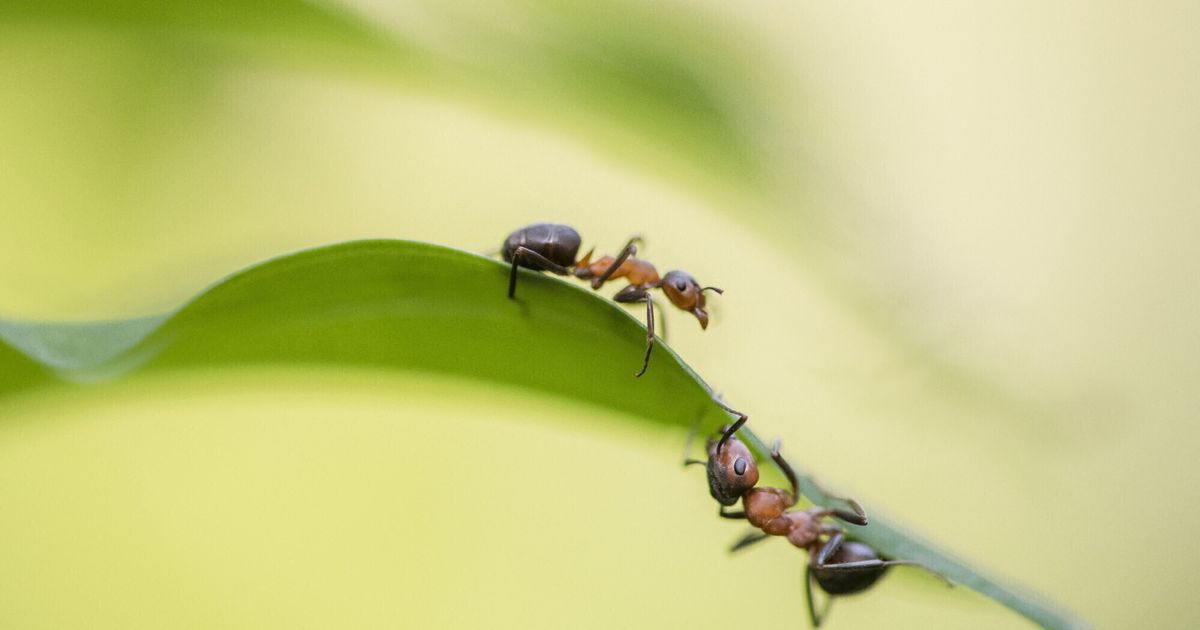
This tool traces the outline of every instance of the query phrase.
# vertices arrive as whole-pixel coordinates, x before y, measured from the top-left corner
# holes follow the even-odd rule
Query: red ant
[[[771,457],[788,479],[791,490],[756,486],[759,479],[757,464],[748,447],[733,434],[749,420],[747,416],[717,401],[722,408],[738,416],[738,420],[724,428],[719,439],[708,441],[708,462],[686,459],[685,465],[706,464],[710,493],[720,504],[719,516],[732,519],[745,519],[761,531],[751,532],[732,546],[730,551],[736,551],[772,536],[784,536],[795,546],[809,552],[809,561],[805,576],[807,605],[813,625],[819,627],[827,614],[833,596],[848,595],[868,590],[891,566],[902,565],[924,566],[914,562],[886,559],[866,544],[846,540],[846,535],[840,526],[823,520],[831,516],[854,525],[867,525],[866,515],[855,501],[839,497],[852,507],[853,511],[815,507],[800,511],[787,511],[797,503],[799,488],[795,472],[780,454],[778,441],[772,448]],[[812,592],[813,581],[831,597],[824,610],[818,615]],[[725,511],[741,499],[743,511]]]
[[[581,237],[575,229],[563,224],[539,223],[520,228],[507,237],[501,249],[502,260],[511,264],[508,297],[514,299],[519,267],[591,280],[592,289],[598,289],[609,280],[625,278],[631,283],[612,297],[619,303],[647,302],[647,344],[642,368],[635,376],[640,377],[646,372],[653,347],[655,326],[654,303],[649,291],[659,287],[676,308],[692,313],[706,330],[708,320],[704,291],[724,292],[717,287],[701,287],[694,277],[676,269],[660,277],[653,264],[635,257],[640,237],[631,238],[616,257],[606,256],[595,262],[591,262],[592,249],[581,259],[576,259],[581,243]]]

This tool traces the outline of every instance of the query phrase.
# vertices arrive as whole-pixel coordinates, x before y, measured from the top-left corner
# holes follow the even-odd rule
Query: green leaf
[[[75,324],[0,321],[0,395],[65,381],[82,382],[113,378],[132,371],[162,370],[190,366],[259,363],[358,364],[443,373],[522,387],[607,408],[653,422],[712,432],[730,419],[712,400],[712,390],[667,345],[657,344],[646,376],[634,379],[644,348],[644,330],[639,320],[598,294],[559,279],[522,270],[515,302],[506,297],[508,266],[486,257],[430,244],[400,241],[359,241],[304,251],[249,268],[213,286],[170,315],[115,322]],[[853,535],[891,557],[917,561],[958,583],[995,599],[1046,628],[1082,628],[1086,625],[1035,597],[999,583],[872,513],[871,525],[853,529]],[[799,469],[803,493],[817,505],[839,504]],[[761,441],[746,429],[743,436],[761,459],[768,451]]]

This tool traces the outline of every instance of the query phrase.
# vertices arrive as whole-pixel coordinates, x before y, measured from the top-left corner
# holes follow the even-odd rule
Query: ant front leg
[[[599,276],[592,279],[591,285],[594,290],[599,289],[626,260],[631,256],[637,254],[637,245],[643,241],[638,235],[630,238],[619,254],[605,271]]]
[[[647,306],[647,332],[646,349],[641,370],[634,375],[639,378],[646,372],[653,347],[655,326],[654,303],[647,289],[631,285],[618,292],[613,299],[621,303],[635,303],[639,301],[645,301]]]
[[[528,259],[539,263],[543,269],[548,270],[559,275],[569,275],[569,270],[565,267],[547,259],[542,255],[534,251],[523,246],[518,246],[512,256],[508,293],[510,299],[514,299],[518,272],[518,268],[522,259]]]

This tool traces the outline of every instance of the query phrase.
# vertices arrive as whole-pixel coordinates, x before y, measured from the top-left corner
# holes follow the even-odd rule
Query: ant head
[[[722,444],[715,440],[709,443],[709,456],[707,464],[707,470],[710,493],[721,505],[732,506],[747,492],[756,485],[759,479],[759,473],[756,462],[749,450],[740,440],[732,436]]]
[[[673,305],[682,310],[690,312],[699,320],[702,328],[706,329],[709,317],[705,308],[706,302],[703,291],[713,290],[721,294],[722,290],[714,287],[701,287],[697,281],[688,273],[680,270],[671,270],[663,276],[660,286]]]

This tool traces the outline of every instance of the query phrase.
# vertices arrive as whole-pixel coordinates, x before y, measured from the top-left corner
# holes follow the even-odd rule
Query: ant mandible
[[[619,303],[647,302],[647,343],[642,368],[635,376],[640,377],[646,372],[653,347],[655,324],[654,303],[649,291],[659,287],[676,308],[692,313],[706,330],[708,319],[704,291],[712,290],[722,294],[721,288],[700,286],[693,277],[685,272],[674,269],[661,278],[653,264],[635,257],[641,238],[632,236],[616,257],[606,256],[595,262],[591,261],[592,250],[581,259],[576,259],[582,239],[574,228],[563,224],[539,223],[520,228],[507,237],[501,249],[503,261],[511,263],[508,297],[514,299],[519,267],[591,280],[592,289],[598,289],[609,280],[625,278],[631,283],[612,297]]]

